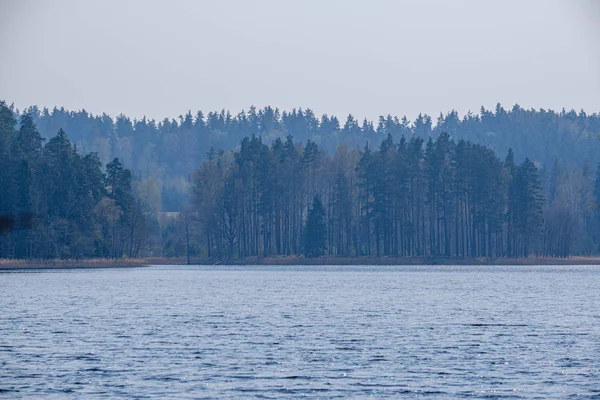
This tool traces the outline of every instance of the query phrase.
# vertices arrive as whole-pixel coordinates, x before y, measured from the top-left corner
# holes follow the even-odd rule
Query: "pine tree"
[[[352,230],[351,232],[352,210],[351,188],[350,184],[343,171],[339,169],[336,175],[331,199],[332,215],[330,222],[332,233],[333,243],[330,243],[330,252],[335,242],[335,254],[338,255],[350,256],[350,251]]]

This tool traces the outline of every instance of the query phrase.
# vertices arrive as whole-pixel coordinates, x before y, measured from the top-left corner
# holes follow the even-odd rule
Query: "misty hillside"
[[[63,129],[79,151],[84,154],[95,152],[104,165],[117,156],[138,177],[155,177],[162,187],[162,206],[164,211],[178,211],[184,200],[189,174],[205,160],[210,149],[235,150],[243,137],[260,136],[267,142],[290,135],[300,142],[312,141],[332,154],[339,143],[362,147],[367,143],[376,146],[390,134],[396,143],[402,137],[437,138],[441,132],[447,132],[451,138],[468,140],[489,147],[499,155],[505,155],[511,146],[518,157],[526,155],[544,170],[552,167],[556,161],[565,166],[594,167],[600,150],[600,117],[598,113],[587,114],[583,111],[526,110],[515,104],[509,111],[498,104],[494,110],[481,109],[478,114],[469,113],[462,117],[454,110],[433,120],[429,115],[419,115],[414,121],[393,116],[380,117],[378,121],[359,120],[349,114],[346,118],[324,115],[317,117],[311,109],[297,109],[285,111],[270,107],[259,109],[251,107],[234,115],[228,111],[187,113],[176,119],[158,121],[146,119],[136,120],[123,115],[113,118],[107,115],[94,115],[84,111],[70,111],[63,108],[43,109],[34,106],[22,111],[31,115],[42,137],[47,139],[55,136],[59,129]]]

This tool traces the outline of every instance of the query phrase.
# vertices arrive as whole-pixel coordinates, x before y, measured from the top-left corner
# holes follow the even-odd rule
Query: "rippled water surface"
[[[0,398],[267,398],[391,398],[414,397],[439,398],[600,398],[600,266],[529,267],[158,267],[131,269],[5,271],[0,274]]]

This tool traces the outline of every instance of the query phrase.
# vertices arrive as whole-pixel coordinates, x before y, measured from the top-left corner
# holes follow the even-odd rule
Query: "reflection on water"
[[[369,398],[425,397],[434,398],[565,398],[578,395],[582,398],[600,398],[600,267],[481,267],[154,267],[146,269],[121,269],[9,272],[0,272],[0,397],[177,398]]]

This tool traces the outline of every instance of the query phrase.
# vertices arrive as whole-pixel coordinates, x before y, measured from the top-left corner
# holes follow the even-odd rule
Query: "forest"
[[[415,136],[426,141],[446,131],[454,140],[463,139],[488,147],[499,155],[506,155],[510,146],[514,149],[517,162],[522,162],[526,156],[542,168],[551,170],[557,160],[566,168],[595,168],[600,152],[600,117],[597,113],[587,114],[583,111],[526,110],[517,105],[507,110],[499,104],[492,110],[480,109],[478,114],[468,113],[462,117],[454,110],[435,118],[422,113],[410,122],[407,117],[381,116],[377,121],[361,120],[352,115],[340,118],[326,114],[319,117],[309,108],[284,111],[270,107],[259,109],[252,107],[234,114],[226,110],[194,113],[189,111],[174,119],[153,120],[145,118],[133,119],[121,114],[113,118],[105,114],[93,115],[84,110],[68,111],[63,108],[43,109],[33,106],[21,111],[13,110],[18,115],[29,114],[43,138],[50,139],[62,128],[81,154],[96,152],[103,166],[117,157],[137,178],[152,178],[160,190],[160,211],[181,211],[187,195],[189,174],[205,160],[210,149],[235,150],[244,137],[260,136],[266,144],[290,136],[302,144],[309,140],[332,154],[340,143],[353,147],[363,147],[366,142],[375,147],[391,133],[394,142]]]
[[[349,116],[342,127],[337,117],[316,117],[309,109],[284,112],[268,107],[231,116],[230,112],[186,114],[175,121],[132,120],[120,114],[114,121],[110,116],[33,107],[21,111],[0,102],[0,215],[13,216],[17,228],[0,235],[0,258],[109,258],[155,256],[224,260],[291,255],[352,257],[365,256],[480,258],[563,257],[574,255],[596,255],[600,249],[600,169],[598,165],[600,122],[599,114],[525,110],[516,105],[508,112],[498,105],[493,112],[482,109],[478,115],[469,113],[461,119],[455,111],[439,117],[434,127],[429,116],[421,115],[412,123],[405,118],[381,117],[376,124]]]
[[[285,141],[277,139],[267,146],[258,136],[243,139],[238,151],[212,154],[192,176],[189,210],[185,218],[194,218],[198,223],[207,256],[222,259],[304,254],[308,256],[328,255],[350,257],[356,256],[445,257],[566,257],[572,254],[590,254],[598,251],[599,216],[594,205],[600,203],[600,168],[595,174],[585,169],[562,172],[558,162],[550,175],[548,189],[544,189],[538,167],[528,157],[518,164],[511,148],[503,160],[487,147],[462,140],[455,141],[445,132],[436,139],[402,138],[396,143],[390,134],[376,147],[352,148],[341,144],[331,156],[309,140],[303,145],[295,142],[290,135]]]
[[[152,219],[148,204],[144,199],[144,182],[133,182],[131,172],[116,158],[103,167],[96,153],[80,154],[62,129],[58,129],[57,134],[45,142],[37,130],[32,118],[27,113],[21,116],[18,130],[16,116],[4,103],[0,103],[0,215],[15,223],[0,232],[0,258],[38,259],[105,258],[138,257],[143,246],[147,253],[149,233],[158,223]]]

